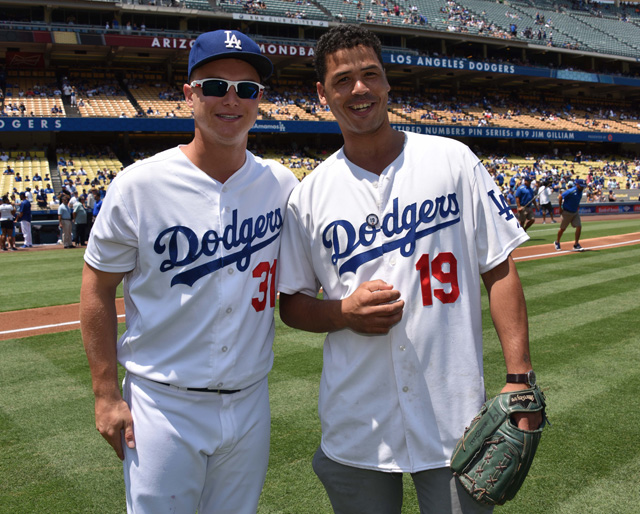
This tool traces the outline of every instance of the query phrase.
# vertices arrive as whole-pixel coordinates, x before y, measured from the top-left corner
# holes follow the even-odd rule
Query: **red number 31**
[[[268,297],[269,301],[269,308],[275,308],[276,292],[275,278],[276,276],[277,258],[270,267],[270,263],[265,261],[261,262],[254,268],[252,273],[254,278],[262,278],[258,290],[260,294],[260,298],[252,297],[252,306],[258,313],[265,309]]]
[[[423,304],[425,306],[429,306],[433,304],[432,294],[439,300],[445,304],[455,302],[459,296],[459,289],[457,273],[457,260],[451,252],[444,252],[437,255],[430,263],[429,260],[429,254],[423,254],[415,265],[420,274],[420,280]],[[444,288],[434,288],[432,293],[431,284],[431,275],[435,278],[442,284],[450,284],[450,291],[446,292]],[[448,265],[448,271],[444,271],[445,265]]]

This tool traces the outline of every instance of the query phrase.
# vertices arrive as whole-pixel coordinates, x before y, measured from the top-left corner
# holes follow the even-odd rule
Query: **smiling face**
[[[204,96],[202,89],[185,84],[183,88],[187,105],[193,109],[196,129],[204,141],[208,143],[216,143],[223,146],[246,146],[249,130],[257,120],[259,99],[263,96],[261,91],[256,99],[243,99],[239,98],[234,87],[230,87],[224,97]],[[236,81],[246,80],[260,83],[260,78],[256,69],[245,61],[234,59],[222,59],[210,62],[196,69],[192,74],[191,80],[210,78],[218,78]]]
[[[352,48],[339,50],[326,56],[326,74],[323,82],[317,82],[317,92],[322,105],[329,105],[346,139],[352,136],[373,134],[389,126],[387,104],[390,87],[383,68],[374,50],[367,46],[359,45]]]

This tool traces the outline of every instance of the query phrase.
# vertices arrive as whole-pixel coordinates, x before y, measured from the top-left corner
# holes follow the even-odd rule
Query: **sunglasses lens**
[[[225,97],[228,89],[228,85],[226,81],[218,80],[207,80],[202,83],[202,91],[205,96]]]
[[[219,79],[211,79],[209,80],[205,80],[202,84],[202,91],[205,96],[224,97],[231,86],[227,81]],[[239,82],[236,86],[236,92],[239,98],[244,99],[257,99],[260,88],[258,84],[250,82]]]
[[[237,93],[240,98],[245,99],[253,99],[257,98],[260,89],[259,89],[258,85],[250,82],[240,82],[237,86]]]

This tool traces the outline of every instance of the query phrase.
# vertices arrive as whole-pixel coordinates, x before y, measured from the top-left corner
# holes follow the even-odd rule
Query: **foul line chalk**
[[[549,256],[556,255],[560,255],[570,253],[580,253],[582,252],[577,252],[571,249],[572,250],[566,250],[556,251],[548,253],[542,253],[533,255],[517,257],[512,258],[514,261],[532,259]],[[635,240],[627,241],[617,243],[613,243],[604,245],[593,246],[583,249],[586,251],[604,248],[616,246],[621,246],[633,244],[640,243],[640,239]],[[571,244],[570,242],[565,244]]]
[[[75,321],[53,324],[40,326],[30,327],[5,331],[0,331],[0,335],[10,334],[23,332],[40,330],[44,329],[55,328],[72,325],[80,324],[80,320]],[[119,318],[124,318],[125,316],[124,314],[116,316]]]

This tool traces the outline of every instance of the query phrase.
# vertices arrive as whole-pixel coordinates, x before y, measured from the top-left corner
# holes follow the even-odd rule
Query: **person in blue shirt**
[[[16,220],[20,222],[20,227],[24,237],[24,248],[32,248],[32,244],[31,221],[32,223],[31,204],[27,198],[27,197],[25,192],[20,192],[20,203]]]
[[[100,191],[93,189],[92,193],[94,197],[95,201],[92,213],[93,217],[93,221],[95,224],[95,220],[97,216],[101,209],[103,201],[103,197],[101,195]]]
[[[558,196],[560,212],[562,219],[554,246],[557,251],[561,251],[560,240],[567,227],[571,224],[575,229],[575,240],[573,248],[574,251],[585,251],[579,243],[581,232],[581,221],[579,213],[579,205],[582,197],[583,191],[587,186],[585,179],[576,179],[575,186],[569,189]]]
[[[531,186],[531,175],[524,175],[524,183],[516,190],[515,197],[518,214],[518,219],[521,225],[526,232],[535,222],[535,215],[536,203],[535,194]]]

